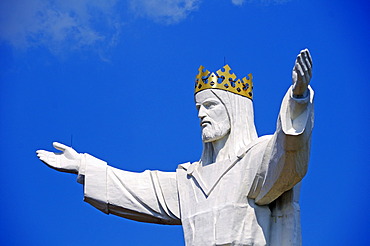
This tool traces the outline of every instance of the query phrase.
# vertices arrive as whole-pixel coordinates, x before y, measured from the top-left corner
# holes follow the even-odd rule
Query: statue
[[[60,143],[53,143],[54,147],[63,153],[55,153],[38,149],[37,154],[41,161],[58,171],[78,174],[78,182],[84,184],[84,199],[99,210],[137,221],[183,226],[186,245],[202,246],[207,245],[301,245],[299,196],[300,182],[306,173],[309,159],[311,133],[313,126],[313,91],[309,85],[312,74],[312,61],[308,49],[301,51],[296,60],[292,75],[293,84],[288,90],[282,102],[277,124],[276,133],[258,138],[254,124],[252,97],[252,77],[237,80],[235,74],[231,74],[228,65],[212,74],[201,66],[196,79],[195,100],[201,127],[203,150],[200,160],[196,162],[180,164],[175,172],[148,171],[136,173],[121,170],[108,166],[107,163],[88,154],[80,154],[73,149]]]

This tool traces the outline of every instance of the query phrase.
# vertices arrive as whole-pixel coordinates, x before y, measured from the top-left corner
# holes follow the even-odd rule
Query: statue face
[[[209,90],[206,90],[199,92],[195,95],[195,99],[196,105],[198,112],[198,116],[200,120],[200,124],[202,129],[202,138],[203,142],[212,142],[220,139],[227,135],[230,131],[230,122],[228,114],[226,108],[222,102]]]

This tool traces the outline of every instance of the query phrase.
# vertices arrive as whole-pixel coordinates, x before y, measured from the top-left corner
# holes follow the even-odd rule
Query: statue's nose
[[[201,119],[202,119],[206,116],[205,109],[202,105],[199,109],[198,114],[198,118]]]

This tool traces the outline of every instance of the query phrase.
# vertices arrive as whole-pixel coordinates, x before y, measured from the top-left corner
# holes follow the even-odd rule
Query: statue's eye
[[[217,104],[218,103],[210,102],[206,102],[205,104],[204,102],[204,107],[208,109],[210,109],[214,108]]]

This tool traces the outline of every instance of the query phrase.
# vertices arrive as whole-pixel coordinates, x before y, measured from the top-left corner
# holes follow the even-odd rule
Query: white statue
[[[300,182],[306,173],[309,158],[311,133],[313,125],[313,91],[309,85],[312,74],[312,60],[307,49],[298,54],[292,76],[293,84],[288,90],[283,100],[278,118],[276,132],[272,135],[258,137],[254,125],[251,79],[236,80],[236,76],[230,73],[227,65],[216,73],[205,72],[201,66],[196,82],[195,99],[202,130],[203,152],[199,162],[180,164],[175,172],[147,171],[140,173],[127,172],[108,166],[105,162],[87,154],[80,154],[71,148],[59,143],[53,143],[54,147],[63,153],[55,153],[42,150],[37,151],[38,157],[49,166],[59,171],[78,174],[78,181],[84,184],[84,200],[102,211],[138,221],[163,224],[183,225],[186,245],[273,245],[278,246],[301,245],[299,194]]]

